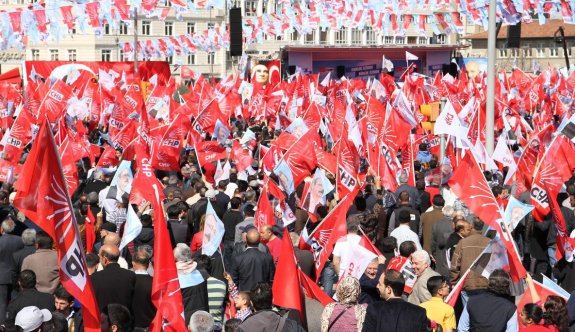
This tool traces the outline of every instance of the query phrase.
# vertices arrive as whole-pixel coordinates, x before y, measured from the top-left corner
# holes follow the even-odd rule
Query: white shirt
[[[343,255],[342,253],[350,250],[350,246],[358,246],[362,236],[355,234],[347,234],[346,236],[339,239],[336,243],[332,252],[334,256],[340,257],[340,262],[339,267],[349,266],[349,255]]]
[[[414,232],[413,232],[408,224],[401,224],[391,232],[390,236],[396,238],[397,242],[397,246],[398,250],[402,242],[409,241],[414,241],[418,251],[422,249],[419,239],[418,235]]]

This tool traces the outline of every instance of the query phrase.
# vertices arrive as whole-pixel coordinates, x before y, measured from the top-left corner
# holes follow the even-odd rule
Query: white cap
[[[24,332],[30,332],[35,330],[39,328],[43,324],[41,323],[49,321],[52,319],[52,315],[50,311],[46,309],[40,309],[35,306],[29,306],[25,307],[18,312],[15,319],[15,325],[16,325],[22,328]]]
[[[205,197],[209,199],[214,198],[215,198],[215,197],[218,193],[218,191],[213,189],[209,189],[211,190],[207,190],[205,194]]]

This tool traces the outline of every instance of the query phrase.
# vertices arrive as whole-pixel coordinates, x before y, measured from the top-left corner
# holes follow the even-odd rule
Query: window
[[[436,44],[446,44],[447,42],[447,36],[444,34],[438,34],[440,35],[435,35],[435,40]]]
[[[312,32],[305,35],[305,41],[304,39],[305,44],[314,44],[315,42],[315,34],[313,30]]]
[[[195,33],[195,23],[193,22],[187,22],[187,34],[190,34],[191,35]]]
[[[257,13],[257,4],[258,0],[246,0],[245,2],[244,15],[247,16],[255,16]]]
[[[104,33],[105,35],[109,35],[110,33],[110,26],[107,22],[106,25],[105,23],[103,27]]]
[[[498,48],[499,50],[499,57],[507,57],[508,51],[507,53],[507,48]]]
[[[33,49],[31,50],[32,60],[39,60],[40,58],[40,51],[37,49]]]
[[[171,7],[171,0],[164,0],[163,2],[163,6],[167,7]]]
[[[172,36],[173,32],[173,22],[166,21],[165,24],[165,35],[168,36]]]
[[[569,58],[572,54],[572,49],[568,43],[567,46],[567,56],[569,56]],[[565,56],[565,52],[563,50],[562,54],[563,52],[563,56]]]
[[[371,45],[375,45],[376,43],[376,36],[375,32],[372,27],[366,27],[364,30],[366,34],[366,44]]]
[[[407,43],[411,45],[413,45],[417,44],[418,38],[419,37],[412,36],[408,36],[407,39]]]
[[[215,53],[209,53],[208,56],[208,64],[213,65],[215,64]]]
[[[385,36],[384,39],[384,44],[392,44],[394,43],[394,39],[393,36]]]
[[[324,31],[320,30],[319,33],[320,36],[319,37],[320,40],[319,41],[320,44],[327,44],[328,36],[328,31],[326,30]]]
[[[128,25],[124,22],[120,22],[119,29],[119,34],[122,35],[127,35],[128,33]]]
[[[188,64],[192,65],[195,64],[195,54],[189,54],[188,57],[187,62],[188,60]]]
[[[526,57],[532,57],[532,48],[530,47],[526,48],[524,48],[523,51],[523,56]]]
[[[151,22],[149,21],[142,21],[142,35],[150,35]]]
[[[215,23],[208,23],[207,28],[208,30],[212,30],[215,29]]]
[[[432,16],[430,15],[426,15],[425,22],[427,24],[431,24],[432,22]]]
[[[510,52],[510,56],[515,58],[519,56],[519,50],[516,48],[511,48],[509,54]]]
[[[103,61],[107,62],[111,61],[111,50],[107,49],[102,49],[101,52],[101,61]]]
[[[68,49],[68,60],[71,61],[77,61],[77,51],[74,49]]]
[[[556,47],[551,47],[549,48],[550,52],[550,56],[553,57],[557,57],[559,52],[557,51],[560,50]]]
[[[344,28],[341,29],[335,32],[335,43],[338,44],[346,44],[347,42],[347,30]]]
[[[356,28],[352,28],[351,30],[352,44],[362,44],[362,35],[363,35],[362,31]]]
[[[296,41],[300,40],[299,39],[299,33],[297,31],[293,31],[295,32],[292,32],[291,36],[291,40]]]
[[[125,55],[124,51],[121,48],[119,51],[119,59],[117,60],[122,61],[126,61],[128,60]]]
[[[173,56],[168,56],[165,58],[166,59],[164,60],[170,64],[174,63],[173,62]]]
[[[539,43],[538,45],[537,43],[537,49],[536,53],[537,57],[545,57],[546,53],[545,51],[545,47],[543,43]]]
[[[418,44],[423,44],[421,45],[427,44],[428,40],[427,41],[427,37],[418,37]]]
[[[50,52],[50,60],[57,61],[59,60],[59,56],[58,51],[57,49],[51,49]]]
[[[405,44],[405,37],[401,36],[396,36],[395,39],[395,43],[398,44]]]

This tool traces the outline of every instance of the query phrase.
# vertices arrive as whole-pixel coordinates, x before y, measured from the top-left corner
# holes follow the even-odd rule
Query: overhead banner
[[[27,81],[33,80],[38,75],[45,79],[51,78],[62,79],[73,73],[85,74],[96,76],[102,70],[108,73],[113,72],[118,75],[124,74],[129,75],[134,73],[134,62],[105,62],[101,61],[87,62],[79,61],[75,62],[69,61],[26,61],[25,65],[27,76]],[[138,75],[142,80],[147,81],[153,76],[157,75],[158,84],[167,84],[170,78],[171,72],[168,62],[162,61],[147,61],[145,62],[138,62]]]

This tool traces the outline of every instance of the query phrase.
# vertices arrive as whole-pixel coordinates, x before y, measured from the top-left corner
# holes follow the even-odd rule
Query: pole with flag
[[[63,174],[61,162],[48,120],[44,119],[28,157],[23,166],[20,178],[16,186],[17,193],[14,202],[14,206],[51,236],[57,246],[59,265],[59,273],[61,282],[71,295],[81,303],[82,308],[85,331],[90,332],[100,331],[100,314],[88,272],[77,223],[68,192],[65,178]]]

